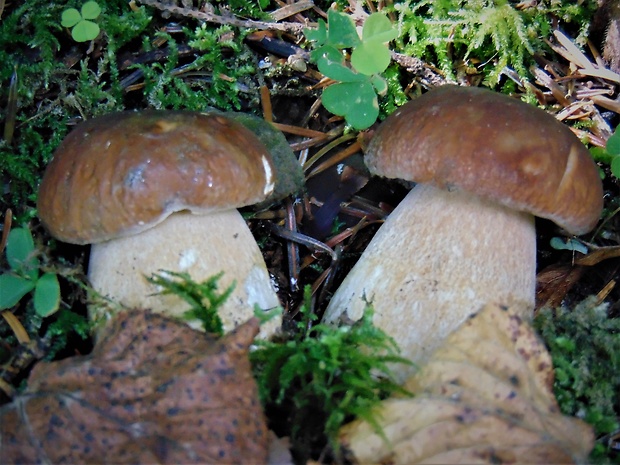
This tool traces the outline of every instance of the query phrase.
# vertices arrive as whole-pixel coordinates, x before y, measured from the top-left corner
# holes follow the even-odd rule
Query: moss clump
[[[97,20],[102,32],[93,42],[76,43],[71,37],[70,31],[60,26],[62,11],[69,7],[79,7],[83,3],[76,0],[62,5],[38,0],[30,0],[5,13],[0,24],[0,81],[0,105],[4,108],[13,108],[5,121],[16,120],[9,140],[0,139],[0,174],[4,195],[0,197],[0,211],[11,207],[21,223],[35,217],[36,194],[42,173],[56,147],[76,123],[102,114],[136,108],[157,108],[201,110],[210,105],[222,110],[242,109],[243,102],[258,97],[253,55],[243,43],[245,32],[229,27],[189,26],[171,32],[161,31],[162,21],[150,8],[140,7],[132,10],[126,1],[112,0],[101,4],[102,12]],[[9,98],[11,90],[16,98]]]
[[[138,37],[151,20],[143,10],[129,11],[127,5],[119,6],[112,2],[106,3],[100,22],[105,35],[102,41],[106,46],[92,54],[85,53],[89,45],[77,45],[60,25],[61,12],[68,6],[80,6],[79,2],[62,5],[36,0],[29,0],[9,13],[0,23],[0,82],[4,91],[2,97],[7,97],[11,77],[15,74],[15,113],[6,117],[15,117],[15,129],[10,140],[0,140],[0,173],[6,195],[0,196],[1,210],[12,207],[20,222],[33,218],[38,184],[44,168],[51,158],[53,151],[71,128],[71,121],[124,108],[123,91],[118,83],[119,72],[116,56],[118,47]]]
[[[543,337],[552,355],[555,371],[554,391],[561,409],[564,414],[580,417],[593,426],[596,434],[601,437],[620,428],[620,319],[608,317],[606,305],[595,305],[594,299],[588,299],[571,310],[563,308],[557,310],[545,309],[541,310],[535,320],[535,326]],[[603,441],[599,441],[591,459],[599,461],[609,454]]]
[[[309,310],[311,297],[309,285],[304,291],[305,302],[301,311],[302,319],[298,324],[298,330],[289,340],[282,342],[258,342],[259,348],[250,354],[261,398],[272,418],[282,418],[277,412],[288,412],[284,424],[271,424],[278,433],[290,435],[297,458],[303,461],[328,443],[337,452],[337,432],[344,423],[356,417],[362,418],[379,428],[371,410],[383,399],[394,393],[409,394],[393,380],[390,363],[412,363],[398,356],[398,349],[392,339],[372,324],[372,310],[368,308],[363,318],[353,326],[334,327],[322,324],[311,325],[316,318]]]
[[[456,75],[456,65],[460,63],[475,68],[477,73],[482,73],[490,86],[497,85],[504,66],[512,67],[521,77],[528,77],[528,67],[533,61],[533,54],[548,49],[542,39],[549,36],[553,24],[559,20],[575,29],[583,44],[591,16],[596,8],[596,0],[585,0],[577,5],[553,0],[543,0],[530,5],[525,2],[519,9],[509,0],[426,0],[418,2],[395,3],[394,8],[398,12],[402,41],[400,45],[406,54],[422,58],[437,65],[449,77],[454,79]]]
[[[147,278],[149,282],[162,288],[161,295],[176,295],[189,304],[189,308],[182,316],[187,320],[196,320],[200,321],[205,332],[220,336],[224,334],[223,325],[217,311],[228,298],[234,289],[234,283],[222,292],[220,292],[218,282],[224,273],[217,274],[200,283],[193,281],[188,273],[182,272],[162,271],[162,273],[153,275]]]

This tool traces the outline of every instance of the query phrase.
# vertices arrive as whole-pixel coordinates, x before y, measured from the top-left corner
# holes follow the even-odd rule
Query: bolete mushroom
[[[536,243],[534,215],[552,220],[569,233],[582,234],[592,230],[602,211],[603,192],[598,170],[588,151],[567,127],[542,110],[510,97],[479,88],[444,86],[427,93],[404,105],[383,122],[370,142],[364,158],[372,174],[412,181],[418,183],[388,217],[333,297],[323,318],[327,322],[359,320],[368,300],[374,306],[374,323],[393,337],[403,350],[402,355],[421,364],[450,332],[485,303],[494,302],[520,309],[521,315],[527,317],[533,308],[535,291]]]
[[[94,289],[127,307],[147,308],[172,316],[179,316],[187,310],[187,304],[175,295],[157,295],[158,289],[145,278],[160,270],[186,272],[198,283],[223,271],[219,284],[222,290],[236,282],[235,289],[219,311],[226,332],[252,317],[255,304],[266,310],[280,305],[261,253],[253,236],[237,208],[262,201],[274,190],[275,176],[271,156],[263,144],[246,127],[219,114],[173,111],[145,111],[111,114],[82,123],[66,137],[57,150],[44,175],[39,192],[38,209],[40,218],[51,234],[59,240],[76,244],[92,244],[88,275]],[[279,323],[275,320],[261,329],[262,336],[272,333]],[[98,319],[104,316],[91,306],[91,318]]]

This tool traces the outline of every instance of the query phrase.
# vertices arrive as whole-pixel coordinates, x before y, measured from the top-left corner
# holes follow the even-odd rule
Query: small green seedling
[[[620,126],[616,128],[614,133],[607,141],[605,149],[596,147],[591,150],[592,155],[596,161],[598,161],[609,164],[612,175],[620,179]]]
[[[26,228],[15,228],[9,233],[6,249],[6,257],[11,270],[0,275],[0,309],[7,309],[13,307],[27,294],[34,291],[34,306],[36,313],[42,317],[50,316],[58,310],[60,302],[60,289],[57,274],[50,272],[40,274],[40,262],[36,256],[34,243],[31,232]]]
[[[375,122],[379,114],[378,95],[384,95],[387,90],[387,83],[380,73],[384,72],[390,62],[390,50],[386,44],[397,37],[398,33],[387,17],[380,13],[372,13],[364,22],[361,38],[358,34],[353,20],[349,15],[330,9],[328,13],[328,25],[320,19],[317,29],[307,29],[303,32],[308,40],[315,43],[316,48],[311,53],[311,59],[316,62],[319,70],[323,75],[338,82],[326,88],[322,95],[322,103],[328,111],[344,118],[355,129],[366,129]],[[350,64],[346,59],[343,50],[351,49]]]
[[[588,247],[577,239],[572,238],[565,240],[559,237],[553,237],[550,241],[550,246],[557,250],[568,250],[581,253],[585,255],[588,251]]]
[[[93,40],[99,35],[100,29],[98,25],[92,21],[100,15],[101,9],[97,2],[93,1],[89,1],[83,4],[80,11],[74,8],[69,8],[63,11],[61,19],[61,24],[63,27],[72,28],[72,37],[77,42],[84,42]]]

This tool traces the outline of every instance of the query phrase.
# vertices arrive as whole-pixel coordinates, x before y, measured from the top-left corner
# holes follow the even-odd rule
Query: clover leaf
[[[328,24],[320,19],[315,30],[305,29],[305,35],[308,40],[315,43],[315,49],[309,54],[323,75],[338,82],[327,87],[323,92],[323,104],[327,110],[346,119],[347,123],[356,129],[364,129],[372,125],[378,117],[379,109],[377,95],[384,95],[387,90],[387,82],[379,75],[389,66],[391,55],[387,43],[398,35],[388,18],[380,13],[374,13],[368,16],[362,29],[362,37],[359,36],[353,20],[349,15],[330,9],[328,13]],[[341,51],[345,49],[351,49],[350,64],[346,59],[346,55]]]
[[[326,76],[336,81],[351,82],[364,80],[364,77],[360,75],[350,68],[345,65],[344,57],[340,51],[332,46],[326,45],[317,49],[318,54],[316,60],[319,71]]]
[[[618,178],[620,178],[620,132],[617,127],[615,131],[609,138],[606,144],[606,149],[607,153],[611,156],[611,160],[609,161],[610,167],[612,174]]]
[[[353,128],[361,130],[369,127],[375,122],[379,114],[379,108],[377,95],[373,86],[369,79],[368,80],[359,82],[343,82],[334,84],[328,87],[323,91],[322,98],[323,104],[327,110],[336,115],[343,116],[346,120]]]
[[[328,21],[329,27],[328,31],[327,44],[342,49],[354,47],[360,43],[360,39],[355,26],[355,23],[349,15],[339,12],[332,8],[328,12]]]
[[[0,277],[0,310],[7,309],[14,306],[27,294],[35,288],[35,281],[27,279],[23,277],[10,274],[2,274]]]
[[[368,75],[382,72],[386,69],[390,62],[390,51],[383,43],[375,41],[364,41],[357,47],[353,51],[351,55],[351,63],[354,68],[361,73]]]
[[[37,280],[34,295],[34,307],[37,314],[43,317],[46,317],[54,313],[59,309],[60,299],[60,288],[58,278],[55,273],[45,273]]]
[[[366,41],[373,40],[382,43],[386,43],[398,37],[398,31],[394,29],[390,20],[382,14],[378,13],[370,14],[364,23],[362,31],[362,41]]]
[[[617,127],[615,131],[608,139],[606,145],[606,149],[610,154],[615,155],[620,155],[620,132]]]
[[[15,228],[9,233],[6,250],[7,261],[12,270],[18,271],[26,277],[30,279],[36,279],[38,276],[38,271],[39,263],[36,257],[35,252],[34,240],[29,230],[24,228]]]
[[[25,228],[15,228],[10,231],[6,247],[6,253],[7,261],[10,267],[10,271],[0,275],[0,310],[13,307],[26,295],[34,290],[34,307],[37,314],[43,317],[49,316],[58,310],[60,302],[60,289],[57,274],[48,272],[40,276],[40,263],[36,256],[34,241],[31,232]]]
[[[567,250],[579,252],[583,254],[587,254],[588,248],[583,243],[578,240],[570,238],[568,239],[563,239],[559,237],[553,237],[550,241],[550,246],[557,250]]]
[[[304,32],[307,40],[312,42],[316,42],[318,46],[324,45],[327,40],[327,29],[325,21],[321,20],[318,21],[318,27],[315,29],[305,29]]]
[[[61,24],[63,27],[72,28],[72,36],[75,41],[82,42],[93,40],[99,35],[100,29],[98,25],[92,21],[100,15],[101,9],[97,2],[93,1],[89,1],[83,4],[80,11],[74,8],[70,8],[63,11],[61,18]]]

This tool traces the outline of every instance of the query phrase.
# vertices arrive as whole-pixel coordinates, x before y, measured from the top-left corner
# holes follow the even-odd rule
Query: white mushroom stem
[[[253,316],[255,303],[262,309],[268,310],[278,306],[279,301],[271,283],[261,252],[245,221],[236,209],[204,215],[193,215],[185,212],[173,214],[156,226],[139,234],[92,245],[88,275],[95,290],[128,308],[148,308],[168,316],[179,317],[190,307],[186,302],[174,295],[154,295],[162,290],[147,281],[145,277],[162,270],[188,273],[194,281],[201,282],[219,273],[224,273],[218,283],[220,291],[225,291],[235,280],[236,284],[231,295],[219,310],[225,332],[229,331]],[[265,337],[273,333],[281,322],[272,320],[261,328],[261,336]],[[104,310],[93,305],[90,310],[90,318],[96,320],[110,315],[101,314]],[[190,326],[199,328],[198,322],[190,322]]]
[[[493,302],[518,308],[527,317],[534,306],[535,290],[536,240],[533,216],[460,192],[450,192],[427,185],[417,185],[388,217],[333,297],[323,317],[324,322],[335,323],[360,320],[367,300],[374,306],[374,324],[394,338],[402,350],[401,355],[419,364],[424,362],[451,332],[486,303]],[[403,379],[412,372],[404,370],[399,375]]]

